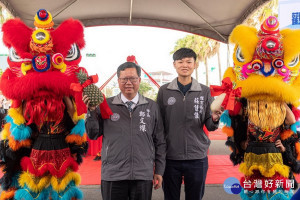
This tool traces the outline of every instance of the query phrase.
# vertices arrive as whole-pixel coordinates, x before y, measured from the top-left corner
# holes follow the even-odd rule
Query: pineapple
[[[87,95],[90,101],[89,106],[94,107],[98,105],[103,102],[104,98],[103,94],[101,92],[97,86],[93,84],[91,84],[84,88],[83,89],[83,95]],[[81,85],[88,79],[87,74],[81,70],[77,73],[77,77]]]

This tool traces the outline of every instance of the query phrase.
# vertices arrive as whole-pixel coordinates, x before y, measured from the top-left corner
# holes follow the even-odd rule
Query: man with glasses
[[[141,68],[133,62],[124,62],[117,70],[118,82],[121,93],[114,97],[108,98],[107,101],[113,113],[110,119],[102,119],[99,107],[96,108],[88,106],[89,100],[87,96],[82,97],[89,109],[86,120],[86,128],[88,136],[92,139],[96,139],[103,134],[102,157],[101,191],[103,200],[150,200],[152,196],[152,186],[156,189],[160,188],[162,183],[162,176],[164,172],[166,147],[161,116],[160,115],[158,105],[153,101],[145,97],[138,93],[139,87],[141,80]]]

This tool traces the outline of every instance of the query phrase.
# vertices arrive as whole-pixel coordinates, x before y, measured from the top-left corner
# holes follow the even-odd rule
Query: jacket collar
[[[201,91],[202,89],[200,85],[196,79],[192,78],[192,83],[191,87],[189,91]],[[177,77],[168,85],[167,89],[174,90],[179,90],[179,88],[177,82]]]
[[[112,104],[119,105],[124,105],[124,104],[121,98],[121,93],[120,93],[114,97],[112,103]],[[137,105],[147,104],[148,102],[144,96],[139,93],[139,99],[137,104],[135,105],[139,106]]]

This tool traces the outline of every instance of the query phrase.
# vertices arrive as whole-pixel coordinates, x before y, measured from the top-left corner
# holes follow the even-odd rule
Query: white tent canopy
[[[179,30],[204,36],[223,42],[227,43],[229,35],[234,27],[238,24],[242,23],[253,11],[263,4],[270,0],[0,0],[0,3],[15,17],[19,17],[29,26],[33,27],[33,18],[35,14],[39,9],[43,8],[51,12],[55,23],[57,25],[64,20],[71,17],[79,20],[87,27],[92,26],[115,25],[130,25],[160,27]]]

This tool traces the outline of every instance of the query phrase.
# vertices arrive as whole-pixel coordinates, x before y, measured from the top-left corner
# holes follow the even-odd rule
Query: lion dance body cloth
[[[227,134],[228,138],[226,143],[232,151],[230,158],[234,165],[240,164],[240,170],[245,176],[239,181],[242,187],[241,198],[248,200],[283,200],[290,199],[293,194],[293,190],[297,189],[297,184],[293,173],[300,173],[300,167],[299,163],[300,153],[299,135],[297,129],[299,114],[300,86],[299,68],[300,42],[300,31],[287,29],[279,31],[279,24],[276,17],[272,16],[265,20],[258,31],[254,28],[240,25],[234,29],[230,37],[230,42],[235,44],[233,59],[235,65],[226,70],[221,86],[211,86],[211,92],[214,97],[224,93],[223,97],[222,106],[225,110],[220,119],[225,125],[222,130]],[[275,145],[279,139],[284,147],[283,151]],[[293,119],[291,124],[286,123],[288,116]],[[248,144],[246,148],[244,144]]]
[[[84,121],[85,105],[82,101],[82,93],[73,91],[70,87],[72,83],[79,83],[76,74],[79,70],[86,70],[78,66],[81,60],[80,49],[84,47],[83,27],[79,21],[71,19],[62,22],[55,30],[51,14],[42,8],[36,13],[34,24],[36,28],[32,29],[28,27],[19,19],[13,19],[6,22],[2,27],[4,44],[9,48],[8,67],[1,77],[0,89],[6,97],[12,100],[12,106],[9,110],[2,133],[1,148],[1,165],[4,175],[1,179],[2,192],[0,199],[10,199],[43,200],[47,199],[60,200],[74,200],[83,198],[83,194],[78,188],[80,181],[80,176],[77,172],[78,166],[82,161],[82,155],[87,151],[87,137],[85,131]]]

